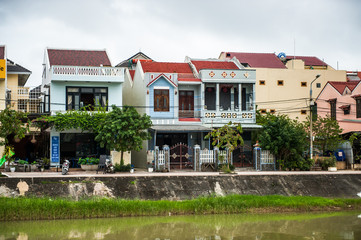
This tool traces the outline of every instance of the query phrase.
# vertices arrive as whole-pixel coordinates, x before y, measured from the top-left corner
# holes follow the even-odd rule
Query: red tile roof
[[[130,76],[131,76],[131,80],[134,81],[135,70],[129,70]]]
[[[99,65],[108,66],[112,66],[105,50],[71,50],[51,49],[47,49],[49,58],[50,65],[81,66],[101,66]]]
[[[188,63],[179,63],[161,62],[142,62],[141,64],[144,72],[148,72],[165,73],[193,73]]]
[[[192,74],[194,73],[179,73],[178,76],[178,81],[183,82],[201,82],[201,79],[195,78],[196,77]]]
[[[241,64],[247,63],[250,67],[255,68],[286,68],[286,67],[278,57],[273,53],[252,53],[232,52],[225,52],[226,58],[232,59],[230,58],[236,57]]]
[[[287,56],[286,59],[288,60],[295,59],[300,59],[304,61],[306,66],[327,66],[327,64],[316,57],[312,56]]]
[[[5,55],[5,46],[0,46],[0,59],[4,59]]]
[[[328,83],[332,86],[341,94],[343,93],[346,87],[348,87],[352,92],[354,89],[360,81],[347,82],[343,82],[329,81]]]
[[[222,61],[203,61],[191,60],[192,64],[196,67],[197,71],[199,71],[203,69],[225,69],[223,70],[229,69],[234,70],[238,70],[239,68],[234,62]]]

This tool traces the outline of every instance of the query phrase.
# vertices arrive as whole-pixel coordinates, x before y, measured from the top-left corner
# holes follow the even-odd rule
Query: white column
[[[234,88],[233,86],[230,90],[231,98],[231,111],[234,111],[235,108],[234,107],[235,100],[234,97]]]
[[[216,111],[219,112],[220,110],[220,102],[219,99],[220,101],[219,94],[220,94],[219,91],[219,85],[217,82],[216,87]]]
[[[238,84],[238,101],[239,111],[242,111],[242,84]]]

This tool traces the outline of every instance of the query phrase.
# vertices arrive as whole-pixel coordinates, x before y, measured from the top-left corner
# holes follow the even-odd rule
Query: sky
[[[316,56],[336,69],[352,71],[361,71],[361,1],[357,0],[231,0],[224,1],[214,0],[48,0],[0,0],[0,45],[6,45],[8,58],[33,72],[26,86],[36,86],[41,84],[42,64],[46,47],[66,49],[106,49],[112,64],[115,65],[141,51],[156,61],[183,62],[186,56],[194,58],[218,58],[221,51],[267,53],[278,53],[283,52],[287,55]]]

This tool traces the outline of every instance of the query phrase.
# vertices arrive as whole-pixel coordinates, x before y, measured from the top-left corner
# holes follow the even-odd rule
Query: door
[[[194,116],[194,91],[179,91],[179,117],[182,118],[193,118]]]
[[[192,169],[193,167],[193,163],[192,165],[193,159],[193,148],[183,143],[179,143],[169,148],[171,149],[170,150],[170,168],[173,169],[177,169],[181,170],[188,169]]]

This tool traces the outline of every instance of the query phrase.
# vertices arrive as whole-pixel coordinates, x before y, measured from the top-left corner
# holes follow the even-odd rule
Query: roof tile
[[[108,66],[112,66],[105,50],[71,50],[51,49],[47,49],[48,53],[50,65],[76,66],[101,66],[99,65]]]
[[[226,52],[226,58],[232,59],[230,58],[236,57],[241,64],[248,64],[250,67],[255,68],[286,68],[286,67],[278,57],[273,53],[252,53],[232,52]]]
[[[162,62],[142,62],[141,64],[144,72],[148,72],[167,73],[193,73],[188,63],[180,63]]]
[[[328,66],[328,64],[327,64],[316,57],[312,56],[287,56],[286,59],[288,60],[295,59],[299,59],[304,61],[306,66]]]
[[[5,46],[0,46],[0,59],[5,59]]]
[[[341,94],[343,93],[346,87],[347,87],[352,91],[353,91],[355,87],[356,87],[359,82],[360,81],[346,82],[342,82],[332,81],[327,82],[332,86]]]
[[[222,69],[226,70],[228,69],[235,70],[239,70],[239,68],[234,62],[224,61],[205,61],[191,60],[192,64],[196,67],[197,71],[199,71],[203,69]]]

